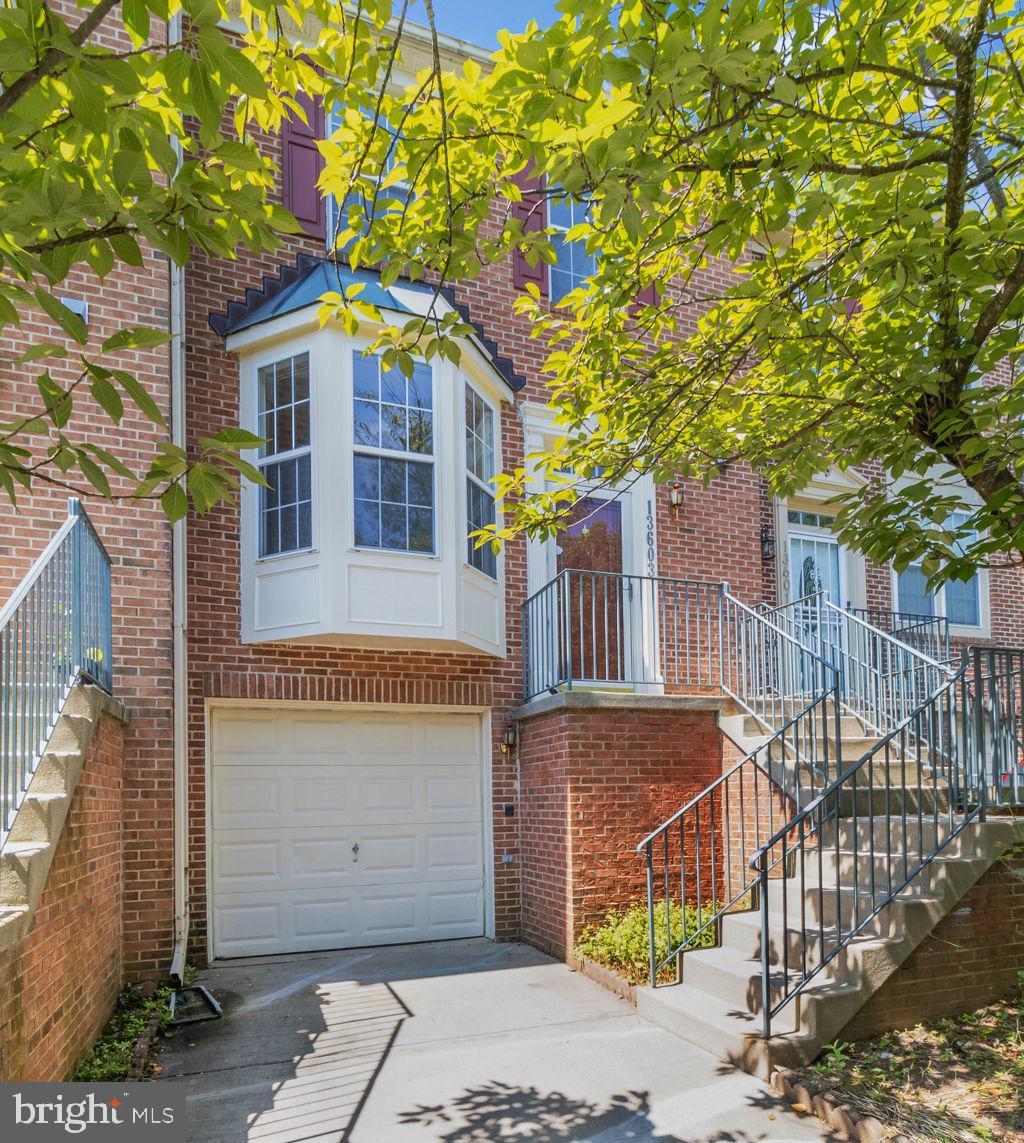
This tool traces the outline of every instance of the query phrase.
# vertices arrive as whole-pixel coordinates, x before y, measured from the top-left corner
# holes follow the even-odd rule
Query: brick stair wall
[[[108,714],[102,714],[89,745],[43,892],[24,937],[0,953],[0,1080],[60,1081],[69,1077],[96,1037],[112,1011],[124,979],[123,947],[124,865],[123,782],[125,725]]]
[[[872,996],[843,1032],[843,1040],[864,1039],[889,1030],[911,1027],[924,1021],[973,1011],[1015,992],[1021,985],[1017,973],[1024,968],[1024,817],[1020,818],[1021,845],[1006,853],[988,870],[876,994]]]

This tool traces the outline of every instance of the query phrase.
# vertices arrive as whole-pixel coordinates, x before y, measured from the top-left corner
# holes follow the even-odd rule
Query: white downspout
[[[186,522],[184,518],[172,525],[172,597],[173,773],[174,941],[169,972],[172,982],[179,985],[183,982],[189,931],[188,895],[188,694],[186,548]],[[171,440],[175,446],[185,447],[185,272],[170,259],[169,281],[170,299]],[[168,23],[168,42],[175,45],[181,41],[181,13],[176,13]],[[171,141],[181,163],[182,154],[180,141],[173,137]]]

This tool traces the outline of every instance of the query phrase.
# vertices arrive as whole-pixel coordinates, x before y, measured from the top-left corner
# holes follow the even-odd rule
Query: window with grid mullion
[[[490,407],[471,386],[467,385],[465,391],[466,431],[467,557],[468,564],[492,578],[497,578],[497,561],[494,551],[488,546],[477,547],[473,533],[496,522],[495,492],[489,481],[495,470],[494,414]]]
[[[260,489],[259,553],[261,558],[307,549],[312,546],[312,478],[309,355],[301,354],[261,367],[258,372],[258,422],[260,435],[264,438],[257,464],[267,484]]]
[[[431,554],[435,551],[432,373],[427,365],[417,364],[410,379],[397,370],[382,371],[377,355],[353,354],[354,495],[354,541],[358,547]]]

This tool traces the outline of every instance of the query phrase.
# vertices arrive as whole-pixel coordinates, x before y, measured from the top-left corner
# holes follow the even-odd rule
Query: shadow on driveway
[[[225,1019],[180,1029],[162,1052],[160,1078],[187,1086],[190,1140],[207,1143],[389,1143],[592,1140],[598,1143],[659,1140],[663,1143],[791,1143],[827,1138],[813,1121],[800,1120],[760,1084],[638,1017],[634,1009],[530,947],[472,940],[225,962],[208,969],[201,978],[225,1006]]]

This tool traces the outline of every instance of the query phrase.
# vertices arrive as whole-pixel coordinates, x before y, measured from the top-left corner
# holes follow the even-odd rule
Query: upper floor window
[[[557,257],[557,262],[549,267],[549,292],[551,300],[557,302],[579,286],[596,271],[596,257],[587,252],[585,240],[579,239],[569,240],[567,235],[574,226],[589,221],[589,204],[583,201],[566,198],[550,201],[548,222],[552,232],[551,241]]]
[[[353,207],[359,207],[354,228],[360,234],[367,229],[371,210],[377,214],[403,209],[411,196],[411,187],[404,181],[399,181],[377,191],[371,198],[362,190],[352,190],[340,204],[333,194],[327,198],[327,238],[329,246],[333,246],[336,238],[352,224]],[[398,137],[397,130],[382,116],[377,119],[376,130],[388,136],[388,149],[383,171],[384,177],[396,167],[394,143]],[[328,113],[326,130],[328,138],[338,129],[343,111],[337,107]],[[371,109],[363,109],[366,115],[372,114]]]
[[[265,442],[260,448],[258,467],[268,485],[260,489],[259,555],[265,557],[312,547],[312,519],[310,363],[308,353],[301,353],[258,369],[258,432]]]
[[[466,385],[465,391],[468,549],[467,560],[470,565],[492,578],[497,578],[497,564],[496,555],[489,545],[477,547],[472,533],[488,525],[493,525],[496,519],[494,489],[489,482],[495,474],[494,411],[471,385]]]
[[[982,620],[980,572],[967,581],[949,580],[934,592],[928,590],[927,579],[919,565],[913,564],[897,576],[898,605],[900,610],[919,614],[945,616],[951,625],[967,627],[982,627]],[[949,520],[954,527],[960,527],[967,519],[967,513],[953,513]]]
[[[353,352],[353,387],[355,544],[359,547],[432,554],[435,550],[435,492],[432,369],[418,362],[410,379],[396,367],[384,372],[379,356]]]

